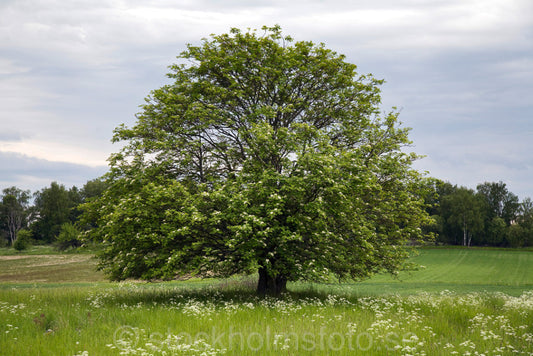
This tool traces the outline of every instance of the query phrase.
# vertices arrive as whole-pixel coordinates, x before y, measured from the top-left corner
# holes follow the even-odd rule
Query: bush
[[[81,247],[82,243],[79,239],[80,232],[72,222],[68,222],[61,225],[61,228],[55,244],[58,249],[62,251],[71,248],[76,248]]]
[[[31,239],[32,235],[30,231],[28,230],[23,229],[17,232],[17,238],[12,246],[18,251],[26,250],[31,244]]]
[[[511,225],[508,230],[507,237],[507,241],[510,247],[518,248],[519,247],[527,246],[528,234],[528,230],[519,225]]]

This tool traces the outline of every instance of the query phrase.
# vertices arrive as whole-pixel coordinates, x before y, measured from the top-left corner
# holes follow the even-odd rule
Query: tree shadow
[[[143,304],[150,305],[176,305],[185,304],[193,301],[210,304],[215,306],[230,303],[255,303],[267,299],[291,301],[295,302],[304,301],[318,301],[329,302],[334,298],[355,302],[360,297],[350,289],[346,290],[330,288],[326,285],[310,284],[306,286],[289,284],[286,292],[279,295],[262,295],[257,293],[257,276],[241,276],[224,279],[215,279],[150,283],[146,282],[122,282],[101,293],[101,300],[106,304],[133,305]]]

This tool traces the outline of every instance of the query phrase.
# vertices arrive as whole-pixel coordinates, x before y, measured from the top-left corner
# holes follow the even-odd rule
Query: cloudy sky
[[[371,73],[386,80],[383,88],[383,110],[399,107],[404,125],[412,128],[413,150],[427,157],[415,164],[417,169],[428,171],[431,176],[473,188],[484,181],[504,181],[510,190],[522,198],[533,196],[533,0],[315,0],[307,1],[227,0],[0,0],[0,189],[13,185],[34,191],[49,185],[54,180],[66,185],[79,187],[104,173],[108,156],[119,149],[110,143],[113,129],[121,123],[132,125],[139,106],[150,91],[166,83],[167,68],[188,43],[199,43],[202,37],[227,32],[231,27],[252,28],[278,24],[296,40],[313,40],[346,55],[348,61],[357,64],[360,73]]]

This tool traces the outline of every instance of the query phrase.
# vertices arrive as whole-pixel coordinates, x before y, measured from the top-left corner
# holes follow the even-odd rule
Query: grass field
[[[533,252],[524,250],[482,249],[446,249],[439,248],[421,250],[420,254],[412,260],[422,267],[417,271],[402,273],[395,279],[388,275],[379,275],[356,286],[363,293],[392,293],[411,294],[422,290],[428,292],[438,292],[444,290],[451,290],[462,293],[469,292],[494,291],[502,292],[516,296],[527,290],[533,290]]]
[[[533,355],[533,251],[478,249],[424,249],[413,261],[426,267],[417,271],[400,274],[399,279],[383,276],[377,276],[365,282],[336,285],[294,283],[289,285],[290,293],[280,299],[256,297],[253,292],[254,280],[246,277],[220,281],[195,281],[160,283],[107,283],[100,273],[94,271],[95,262],[88,254],[16,255],[0,253],[0,287],[0,355],[333,355]]]

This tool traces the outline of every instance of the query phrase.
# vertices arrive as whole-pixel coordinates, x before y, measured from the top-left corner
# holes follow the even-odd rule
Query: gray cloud
[[[103,165],[110,153],[118,150],[109,143],[113,128],[122,123],[132,124],[139,105],[150,91],[166,83],[167,68],[188,43],[197,43],[209,34],[226,32],[230,27],[251,28],[279,24],[295,39],[326,43],[328,47],[346,55],[348,60],[357,64],[361,73],[371,73],[387,81],[383,88],[383,106],[385,110],[393,106],[402,107],[401,120],[411,128],[416,152],[429,156],[417,163],[417,168],[429,170],[432,175],[460,184],[472,185],[487,180],[507,180],[520,196],[533,196],[533,189],[529,183],[533,168],[529,152],[533,151],[531,120],[533,115],[533,3],[528,0],[454,0],[424,1],[419,0],[333,1],[272,1],[216,0],[148,1],[82,0],[74,2],[47,0],[12,1],[1,2],[0,42],[0,124],[4,129],[0,136],[0,157],[13,166],[1,173],[28,183],[28,176],[50,180],[61,180],[54,173],[74,176],[77,167],[80,177]],[[34,161],[35,168],[29,176],[25,172],[31,165],[14,165],[14,156]]]
[[[78,164],[55,162],[39,159],[15,153],[8,153],[0,152],[0,189],[12,186],[16,186],[22,189],[28,189],[32,191],[36,191],[44,187],[49,185],[52,181],[56,181],[68,187],[75,186],[80,188],[89,180],[97,178],[101,176],[107,171],[107,167],[103,166],[95,167],[90,167]]]
[[[14,142],[23,140],[24,134],[20,132],[14,131],[8,128],[4,128],[0,133],[0,144],[3,142]]]

